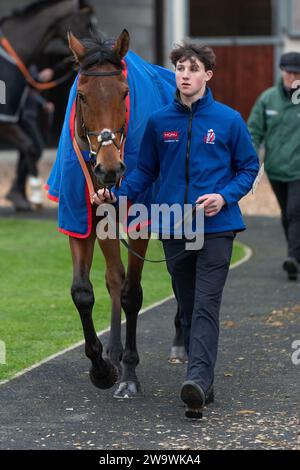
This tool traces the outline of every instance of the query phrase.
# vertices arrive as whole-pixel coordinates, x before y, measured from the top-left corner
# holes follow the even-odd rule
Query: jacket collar
[[[293,89],[288,89],[284,86],[283,81],[281,78],[279,82],[278,81],[278,85],[280,92],[281,96],[285,99],[290,101],[294,92],[298,89],[297,88]]]
[[[174,104],[177,109],[182,112],[186,112],[189,113],[192,111],[193,114],[201,109],[210,105],[214,102],[213,96],[211,91],[209,87],[207,86],[206,85],[206,90],[204,96],[193,103],[191,108],[190,108],[181,101],[180,94],[179,90],[177,88],[174,100]]]

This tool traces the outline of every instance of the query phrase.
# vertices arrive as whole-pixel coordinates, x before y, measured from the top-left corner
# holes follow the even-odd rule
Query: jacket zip
[[[190,156],[191,136],[191,131],[192,125],[193,113],[191,109],[190,112],[189,117],[188,134],[188,138],[186,156],[185,167],[186,187],[185,191],[184,204],[188,204],[188,199],[189,179],[189,164]]]

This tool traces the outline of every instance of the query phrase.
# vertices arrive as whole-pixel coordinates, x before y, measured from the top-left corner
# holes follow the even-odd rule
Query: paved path
[[[81,346],[0,387],[0,448],[5,449],[172,449],[300,449],[299,420],[300,396],[300,366],[292,365],[292,341],[300,339],[300,284],[287,282],[280,266],[284,255],[283,240],[279,219],[254,217],[248,219],[248,230],[239,239],[251,246],[254,252],[250,261],[230,272],[223,299],[222,314],[222,328],[215,386],[217,403],[207,408],[201,421],[191,421],[185,418],[179,395],[180,384],[184,379],[185,366],[168,364],[167,359],[173,333],[174,300],[142,315],[139,320],[138,342],[141,361],[138,372],[145,389],[145,398],[129,401],[118,401],[112,398],[112,391],[99,391],[90,384],[87,373],[89,365]]]

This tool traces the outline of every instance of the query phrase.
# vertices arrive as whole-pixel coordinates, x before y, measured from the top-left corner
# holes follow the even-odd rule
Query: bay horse
[[[118,239],[97,239],[96,234],[96,226],[99,219],[96,214],[97,206],[91,204],[91,220],[92,228],[88,236],[84,238],[70,236],[69,240],[73,264],[73,278],[71,290],[72,298],[81,318],[85,342],[85,354],[91,360],[90,379],[95,386],[101,389],[110,388],[118,381],[119,372],[122,376],[114,393],[114,398],[130,398],[144,395],[136,373],[136,368],[139,362],[136,340],[137,317],[142,305],[143,295],[141,284],[141,276],[144,262],[130,251],[128,255],[128,266],[126,276],[120,253],[120,243]],[[129,33],[124,29],[115,42],[92,38],[80,40],[69,32],[69,46],[79,67],[75,106],[75,127],[73,143],[81,150],[88,150],[95,160],[91,159],[85,164],[95,191],[104,187],[109,188],[118,184],[125,171],[122,149],[124,142],[126,123],[126,100],[130,89],[124,73],[124,59],[129,47]],[[103,358],[103,346],[96,333],[92,317],[94,302],[94,293],[90,278],[90,272],[96,238],[103,253],[106,264],[106,284],[112,301],[112,311],[110,335],[107,352],[109,357]],[[173,346],[178,354],[178,360],[184,362],[185,356],[178,312],[175,320],[176,334]],[[130,248],[144,258],[149,240],[145,239],[134,240],[129,237]],[[121,307],[126,315],[126,337],[124,350],[121,341]],[[105,141],[106,145],[98,144]]]
[[[20,7],[0,19],[0,45],[10,57],[15,52],[26,68],[33,63],[38,66],[46,49],[51,47],[51,43],[56,39],[60,40],[55,45],[55,51],[62,59],[68,57],[70,53],[66,39],[68,30],[72,28],[78,34],[82,36],[88,35],[95,21],[92,8],[80,0],[44,0],[34,2],[24,7]],[[1,114],[0,123],[0,138],[11,143],[20,151],[24,153],[29,173],[36,177],[38,173],[35,147],[30,137],[18,123],[17,119],[11,120]],[[10,74],[9,79],[12,84],[11,94],[14,93],[14,77]],[[7,42],[14,52],[7,52],[5,48]],[[4,72],[0,69],[0,80]],[[15,66],[16,73],[20,73]],[[24,88],[27,83],[24,79]]]

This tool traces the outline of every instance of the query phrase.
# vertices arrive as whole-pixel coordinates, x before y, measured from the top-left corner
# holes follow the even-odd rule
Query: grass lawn
[[[70,288],[72,277],[72,266],[68,238],[57,231],[56,222],[26,220],[0,219],[0,340],[6,344],[6,364],[0,364],[0,380],[7,379],[19,371],[67,347],[83,338],[80,320],[70,295]],[[108,327],[110,323],[110,303],[104,280],[104,263],[100,250],[96,247],[91,277],[95,292],[96,302],[94,308],[94,320],[97,331]],[[145,263],[143,278],[144,300],[143,308],[172,294],[169,276],[164,263],[158,264]],[[153,259],[159,259],[164,256],[160,241],[153,240],[150,245],[147,255]],[[243,257],[245,248],[240,244],[235,242],[232,263]],[[126,260],[125,248],[122,259]]]

